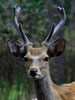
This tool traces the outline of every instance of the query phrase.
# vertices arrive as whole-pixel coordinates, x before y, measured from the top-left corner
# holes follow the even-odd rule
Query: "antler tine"
[[[61,17],[61,19],[59,23],[58,23],[56,27],[54,27],[55,25],[53,23],[52,29],[48,36],[47,36],[45,40],[42,44],[48,44],[52,36],[54,36],[60,29],[64,24],[66,20],[66,14],[64,8],[62,8],[58,7],[57,10],[58,10]]]
[[[61,19],[60,21],[55,28],[53,34],[54,35],[57,33],[64,24],[66,20],[66,14],[64,8],[57,7],[57,9],[60,15]]]
[[[18,16],[19,18],[21,8],[19,7],[14,6],[13,9],[13,22],[18,33],[19,32],[21,34],[22,38],[26,44],[30,44],[30,42],[26,35],[24,33],[22,27],[22,25],[18,23]]]
[[[48,44],[51,38],[54,31],[55,26],[54,22],[51,29],[51,31],[46,38],[45,41],[42,42],[42,44]]]
[[[24,33],[23,30],[22,26],[23,25],[19,24],[19,29],[21,33],[21,35],[23,39],[26,44],[32,44]]]
[[[19,16],[21,8],[19,6],[17,9],[15,5],[13,8],[13,22],[18,32],[19,32],[19,27],[18,20],[17,20]]]

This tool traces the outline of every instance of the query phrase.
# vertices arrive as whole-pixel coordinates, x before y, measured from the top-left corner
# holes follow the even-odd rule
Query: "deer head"
[[[11,53],[15,56],[17,57],[21,57],[24,58],[25,62],[25,66],[29,75],[34,79],[38,79],[43,78],[46,74],[46,72],[44,71],[48,70],[48,67],[46,66],[50,66],[48,64],[49,62],[52,58],[60,56],[63,52],[65,47],[65,42],[67,42],[63,39],[59,39],[52,42],[50,42],[51,38],[57,33],[64,24],[66,19],[66,16],[64,8],[62,8],[58,7],[57,9],[61,17],[61,19],[59,23],[58,23],[56,27],[55,26],[53,23],[51,31],[49,34],[41,45],[43,45],[39,48],[34,48],[32,44],[27,37],[23,31],[22,26],[21,24],[18,24],[18,19],[20,12],[20,8],[18,7],[13,7],[13,21],[18,33],[20,33],[22,37],[24,42],[22,42],[15,40],[9,40],[8,43],[9,48]]]

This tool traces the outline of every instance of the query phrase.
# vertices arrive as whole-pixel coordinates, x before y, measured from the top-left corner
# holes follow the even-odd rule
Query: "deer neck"
[[[35,82],[35,89],[38,100],[56,100],[56,96],[55,96],[53,88],[51,83],[51,79],[49,74],[48,72],[48,76],[47,74],[44,78],[36,80],[35,80],[34,84]]]

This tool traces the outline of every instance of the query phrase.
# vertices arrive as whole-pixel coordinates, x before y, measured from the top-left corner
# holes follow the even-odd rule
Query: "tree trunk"
[[[75,63],[74,59],[75,49],[74,50],[75,45],[74,40],[75,42],[75,34],[74,36],[75,32],[75,0],[71,0],[71,15],[70,28],[70,39],[71,43],[70,44],[71,51],[69,55],[70,55],[70,62],[71,60],[70,64],[72,69],[71,70],[71,74],[70,72],[71,76],[71,81],[74,81],[75,79]],[[70,66],[69,65],[69,67],[70,67]]]
[[[75,0],[71,0],[71,16],[72,14],[71,19],[71,23],[69,24],[71,24],[70,28],[71,26],[71,31],[75,31]]]

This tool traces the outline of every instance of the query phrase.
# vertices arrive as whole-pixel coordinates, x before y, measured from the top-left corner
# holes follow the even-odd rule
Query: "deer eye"
[[[27,62],[28,60],[28,58],[26,57],[24,57],[24,61]]]
[[[44,60],[44,61],[48,61],[49,59],[49,57],[45,57]]]

